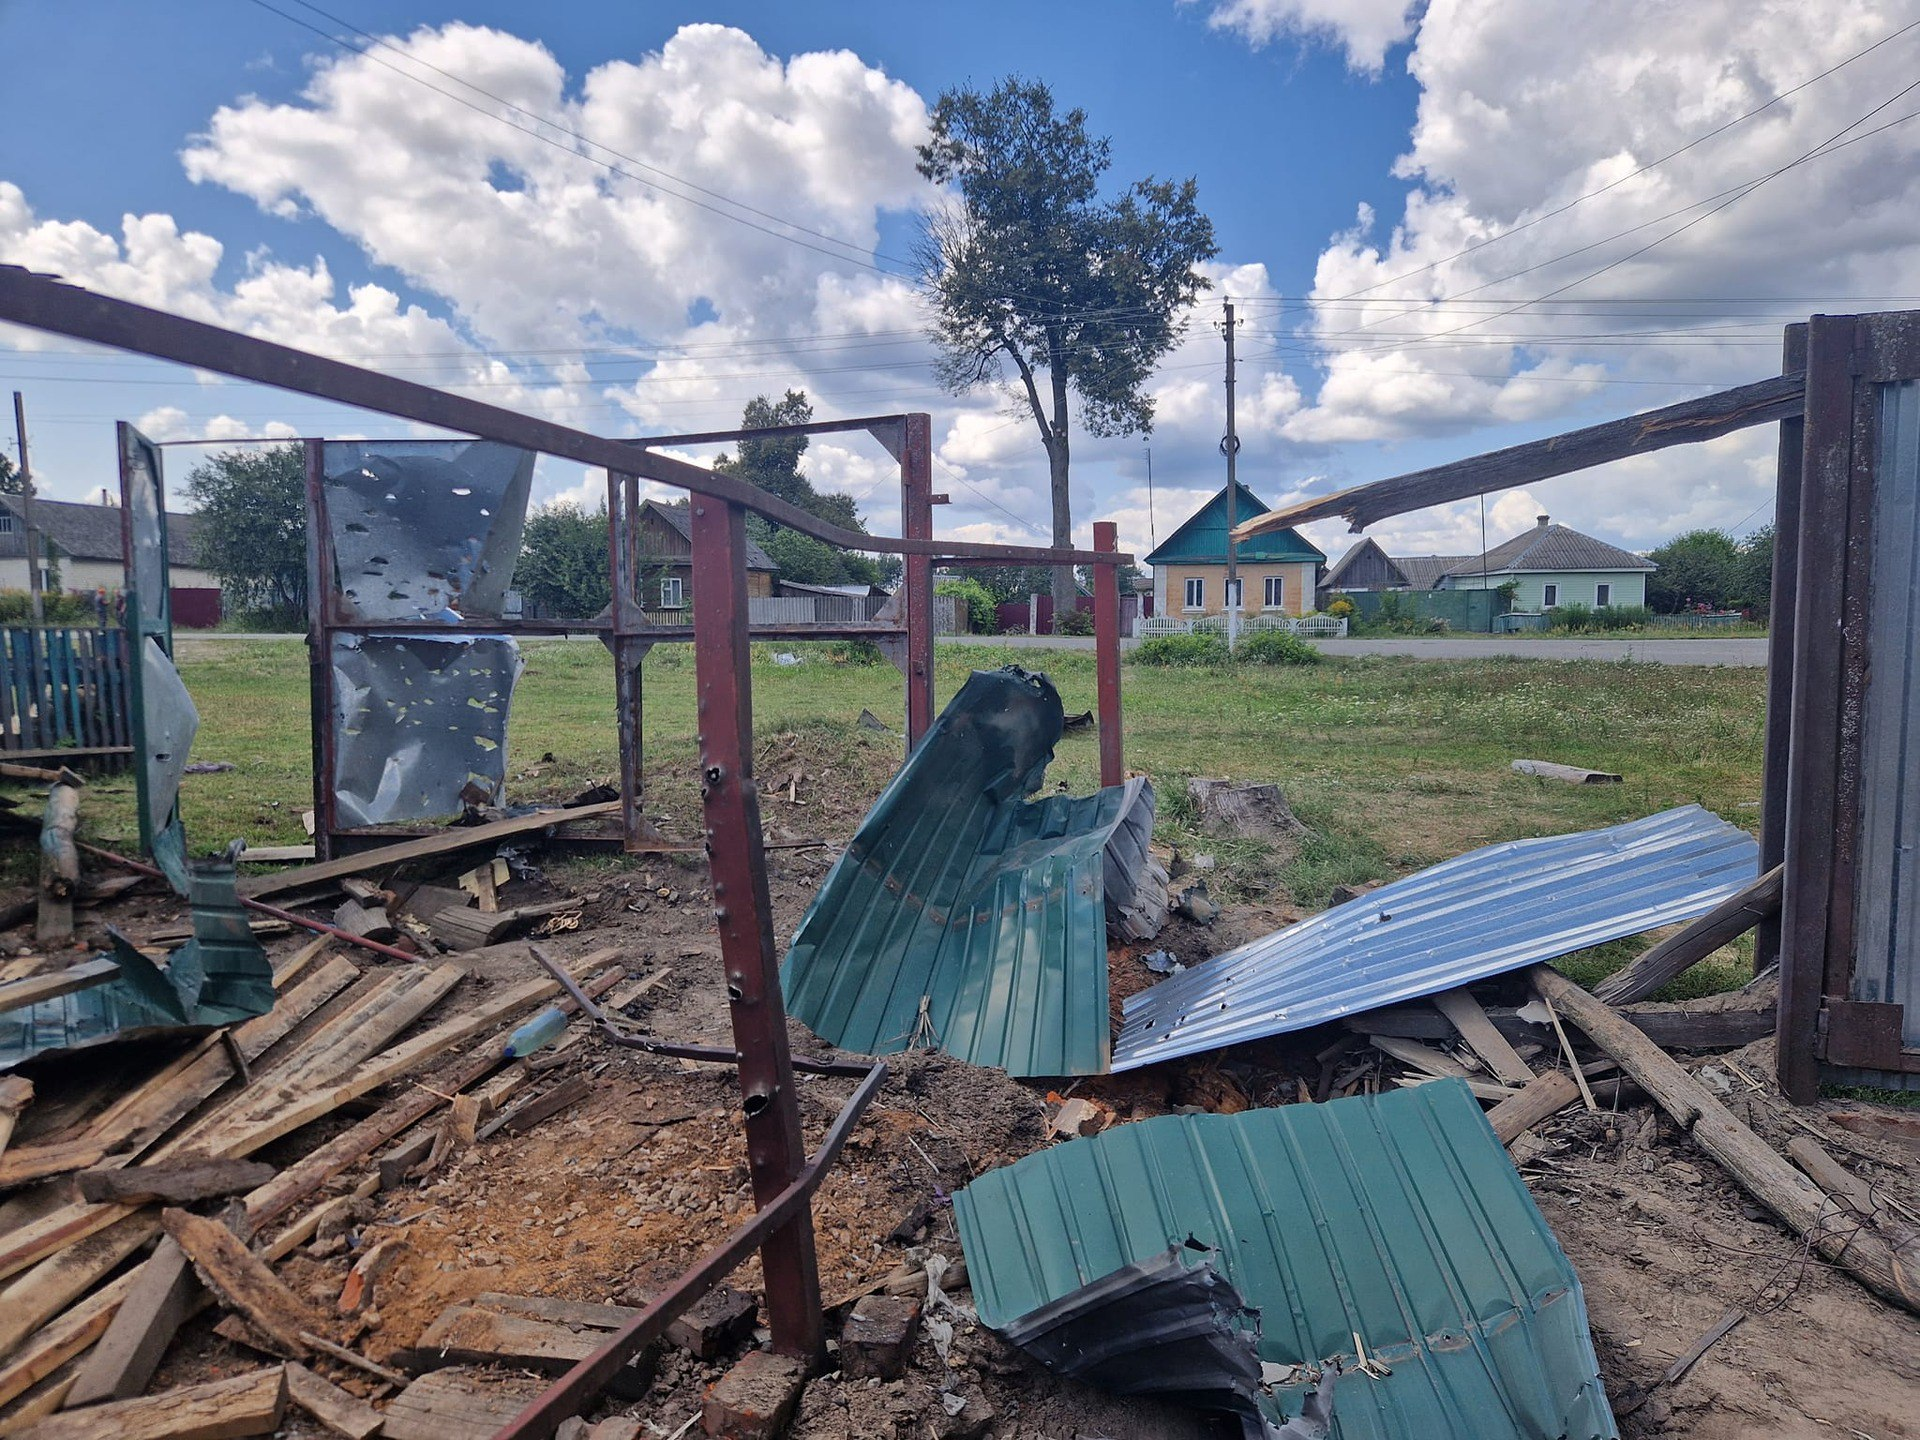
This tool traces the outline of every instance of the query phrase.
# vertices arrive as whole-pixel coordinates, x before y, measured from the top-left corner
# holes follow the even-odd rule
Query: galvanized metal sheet
[[[1686,806],[1606,829],[1503,843],[1474,850],[1204,962],[1127,999],[1114,1056],[1115,1071],[1300,1029],[1444,990],[1650,929],[1695,918],[1757,878],[1758,848],[1752,836],[1698,806]]]
[[[1272,1424],[1298,1415],[1316,1378],[1333,1374],[1332,1434],[1345,1440],[1609,1440],[1618,1434],[1600,1382],[1578,1278],[1464,1083],[1449,1080],[1381,1096],[1219,1115],[1158,1117],[1068,1142],[981,1176],[953,1199],[979,1317],[992,1328],[1023,1333],[1026,1318],[1121,1270],[1195,1241],[1218,1252],[1211,1260],[1240,1299],[1260,1311],[1259,1357],[1279,1368],[1260,1400]],[[1384,1378],[1360,1369],[1354,1337],[1392,1372]]]
[[[873,807],[826,880],[798,930],[781,972],[788,1011],[833,1045],[870,1055],[926,1046],[1021,1076],[1102,1073],[1109,1057],[1105,851],[1116,830],[1137,838],[1152,825],[1152,790],[1140,779],[1081,798],[1054,795],[1032,801],[1062,730],[1062,703],[1047,677],[1012,668],[974,673]]]
[[[512,692],[524,667],[515,641],[509,636],[335,634],[332,647],[337,820],[344,825],[359,826],[448,817],[463,811],[462,792],[483,792],[489,804],[504,804],[507,730]]]

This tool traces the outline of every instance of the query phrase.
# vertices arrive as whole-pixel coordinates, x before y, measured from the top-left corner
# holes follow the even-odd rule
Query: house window
[[[1611,585],[1607,583],[1601,583],[1596,585],[1596,607],[1609,607],[1611,603]]]
[[[1184,605],[1186,609],[1200,609],[1204,607],[1204,578],[1192,577],[1185,580]]]
[[[1237,578],[1225,586],[1228,608],[1236,611],[1242,608],[1244,592],[1244,581]]]
[[[1284,576],[1269,576],[1264,579],[1263,605],[1265,609],[1275,610],[1284,608]]]
[[[685,604],[684,578],[677,576],[667,576],[660,581],[660,601],[662,608],[669,609],[683,608]]]
[[[1553,608],[1559,604],[1559,588],[1557,584],[1548,583],[1543,586],[1543,608]]]
[[[10,511],[0,510],[0,534],[10,534],[15,532],[15,517]]]

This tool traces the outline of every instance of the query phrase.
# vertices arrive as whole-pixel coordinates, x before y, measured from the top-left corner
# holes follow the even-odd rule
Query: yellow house
[[[1155,575],[1156,614],[1173,619],[1191,619],[1224,614],[1227,608],[1227,492],[1224,487],[1146,558]],[[1314,611],[1317,575],[1327,556],[1291,528],[1262,533],[1236,546],[1242,616],[1271,615],[1300,616]],[[1242,522],[1271,508],[1244,485],[1238,485],[1236,497],[1236,519]]]

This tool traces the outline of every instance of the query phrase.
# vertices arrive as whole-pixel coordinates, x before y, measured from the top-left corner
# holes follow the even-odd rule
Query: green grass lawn
[[[1499,840],[1600,826],[1695,801],[1748,828],[1757,828],[1762,752],[1764,671],[1498,657],[1458,662],[1355,656],[1301,669],[1123,669],[1126,763],[1153,776],[1160,795],[1163,839],[1218,852],[1226,898],[1275,893],[1317,907],[1333,884],[1384,877]],[[233,761],[235,771],[187,778],[183,808],[193,848],[210,849],[237,834],[258,845],[300,842],[300,812],[311,805],[305,645],[290,641],[184,643],[181,671],[202,715],[195,759]],[[617,772],[611,661],[598,643],[533,641],[516,699],[509,745],[509,794],[514,800],[563,797]],[[755,728],[762,736],[803,728],[847,744],[892,743],[854,725],[863,707],[898,728],[903,692],[892,666],[833,662],[824,646],[754,647]],[[1184,779],[1197,773],[1277,782],[1313,833],[1296,856],[1198,838],[1185,831]],[[681,833],[691,833],[695,720],[691,648],[657,646],[644,667],[647,769]],[[944,705],[972,669],[1014,663],[1047,671],[1072,714],[1094,706],[1093,653],[951,646],[937,652],[936,701]],[[108,776],[91,786],[83,811],[87,833],[106,844],[134,843],[132,779]],[[1065,737],[1049,779],[1081,792],[1097,783],[1097,742],[1090,730]],[[1574,786],[1512,774],[1509,762],[1525,756],[1623,773],[1624,785]],[[801,666],[775,666],[775,648],[805,655]],[[1628,944],[1596,958],[1609,969],[1636,948]],[[1732,978],[1708,974],[1688,988]]]

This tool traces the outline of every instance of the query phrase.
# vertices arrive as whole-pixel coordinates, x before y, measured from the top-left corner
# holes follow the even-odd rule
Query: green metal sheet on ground
[[[1055,795],[1032,801],[1062,731],[1063,709],[1047,677],[1010,668],[973,674],[867,815],[800,925],[781,971],[788,1012],[839,1048],[878,1055],[923,1046],[1022,1076],[1103,1073],[1110,1059],[1106,940],[1108,904],[1130,904],[1133,878],[1109,862],[1108,845],[1118,832],[1151,831],[1153,790],[1142,778],[1083,797]],[[1143,857],[1143,845],[1114,848]]]
[[[1449,1080],[1384,1095],[1219,1115],[1157,1117],[1068,1142],[982,1176],[954,1197],[955,1210],[980,1319],[1001,1331],[1126,1266],[1147,1263],[1192,1240],[1217,1252],[1212,1261],[1244,1302],[1261,1313],[1258,1356],[1270,1366],[1303,1368],[1272,1385],[1261,1406],[1272,1425],[1298,1415],[1315,1374],[1335,1369],[1331,1435],[1342,1440],[1612,1440],[1618,1434],[1601,1385],[1577,1276],[1464,1083]],[[1390,1375],[1360,1369],[1354,1335]]]

